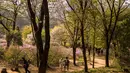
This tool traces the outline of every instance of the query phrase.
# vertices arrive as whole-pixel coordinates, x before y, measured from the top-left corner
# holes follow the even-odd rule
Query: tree
[[[16,23],[17,21],[18,14],[21,7],[21,4],[23,4],[18,1],[20,0],[12,0],[10,1],[6,0],[6,3],[8,3],[8,7],[7,4],[3,4],[5,3],[1,4],[4,5],[0,8],[1,10],[0,16],[2,17],[0,20],[0,22],[7,31],[6,35],[7,47],[6,46],[7,50],[10,46],[12,41],[15,37],[15,33],[14,35],[15,31],[19,31],[16,29],[18,27]],[[13,25],[8,25],[8,24],[12,24]]]
[[[72,12],[68,12],[68,16],[66,16],[67,14],[65,16],[65,21],[64,25],[69,34],[70,39],[71,41],[71,45],[73,49],[73,62],[74,66],[78,66],[76,64],[76,49],[78,46],[78,42],[80,38],[80,29],[79,20],[73,15],[76,15]]]
[[[61,25],[55,26],[51,31],[51,42],[57,43],[61,45],[66,47],[66,44],[68,41],[69,40],[68,33],[64,27],[62,23]]]
[[[117,26],[118,20],[119,17],[122,12],[126,9],[127,9],[128,6],[124,6],[125,0],[117,0],[119,1],[113,0],[107,0],[105,1],[101,0],[97,0],[99,4],[100,8],[99,11],[101,14],[102,23],[104,27],[104,31],[105,41],[106,46],[105,44],[106,48],[105,46],[106,50],[106,67],[109,67],[109,54],[110,44],[113,38],[113,35]]]
[[[97,17],[98,13],[96,9],[93,5],[91,5],[90,10],[89,10],[92,17],[92,21],[90,21],[91,23],[91,25],[93,29],[93,47],[92,45],[93,51],[93,63],[92,67],[94,68],[95,64],[95,49],[96,45],[95,47],[96,43],[95,40],[96,42],[96,33],[97,29],[96,31],[97,25],[97,20],[98,18]],[[96,15],[96,13],[97,13],[97,14]]]
[[[39,61],[40,64],[39,65],[38,71],[40,71],[37,73],[46,73],[47,63],[48,58],[48,54],[50,46],[50,37],[49,22],[49,14],[48,5],[48,1],[46,0],[42,0],[42,4],[41,4],[39,17],[38,24],[36,21],[36,14],[33,10],[32,5],[33,4],[31,0],[27,0],[27,4],[29,12],[30,18],[32,25],[34,35],[37,49],[38,49]],[[45,20],[45,45],[43,49],[43,43],[42,39],[41,34],[43,28],[43,24]]]
[[[84,61],[84,66],[85,72],[88,72],[87,60],[86,53],[85,41],[84,37],[85,39],[84,35],[84,31],[85,27],[84,29],[85,24],[86,14],[87,7],[89,7],[89,5],[90,1],[88,0],[79,0],[75,1],[75,0],[70,1],[66,0],[67,3],[71,9],[75,14],[80,22],[79,23],[81,27],[80,30],[81,37],[82,49]]]
[[[124,66],[127,67],[129,66],[128,62],[129,63],[130,52],[129,54],[129,48],[130,46],[129,45],[130,41],[129,43],[130,39],[129,38],[130,34],[129,29],[130,31],[130,24],[129,26],[130,21],[130,17],[129,10],[130,12],[129,8],[127,9],[122,13],[121,14],[119,17],[117,26],[114,33],[112,42],[111,46],[112,44],[112,50],[113,52],[112,53],[114,60],[113,60],[115,65],[117,66],[117,65],[123,68]]]

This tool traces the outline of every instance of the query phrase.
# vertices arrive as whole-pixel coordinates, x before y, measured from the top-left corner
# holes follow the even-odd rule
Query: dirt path
[[[17,73],[19,72],[14,72],[9,69],[7,69],[7,73]],[[1,72],[3,68],[6,68],[4,67],[0,67],[0,72]]]
[[[82,61],[79,66],[73,66],[73,62],[74,61],[70,60],[70,67],[69,72],[78,71],[85,69],[84,68]],[[105,65],[105,60],[97,58],[95,60],[95,68],[104,67]],[[50,69],[46,72],[49,73],[63,73],[63,71],[60,71],[62,70],[58,67],[56,67],[51,69]],[[29,71],[30,69],[31,73],[37,73],[37,68],[33,66],[30,66]],[[7,72],[10,73],[18,73],[18,72],[14,72],[12,71],[8,68],[7,67]],[[88,68],[92,68],[92,62],[89,62],[88,64]],[[24,73],[24,69],[23,68],[19,70],[21,71],[19,72],[23,73]],[[0,66],[0,73],[1,71],[1,70],[5,67]],[[78,63],[78,62],[77,61],[77,63]]]
[[[104,67],[105,65],[105,60],[96,58],[95,61],[95,68]],[[69,70],[69,72],[78,71],[80,71],[84,69],[84,66],[83,65],[77,66],[75,66],[71,65]],[[63,73],[63,71],[61,71],[58,67],[54,70],[48,70],[48,72],[46,73]],[[92,62],[89,62],[88,64],[88,68],[92,68]],[[71,64],[73,63],[72,59],[71,61],[70,59]]]

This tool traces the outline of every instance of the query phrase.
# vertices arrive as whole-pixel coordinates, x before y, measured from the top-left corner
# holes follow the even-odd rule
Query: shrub
[[[56,45],[53,44],[53,46],[52,44],[49,52],[48,63],[48,64],[53,66],[57,66],[59,63],[59,59],[61,58],[65,58],[67,55],[70,59],[71,56],[70,55],[71,49],[68,49],[62,46]]]
[[[4,48],[0,47],[0,59],[3,59],[4,52]]]
[[[4,54],[4,59],[9,63],[16,66],[17,64],[18,66],[18,61],[22,59],[20,58],[22,58],[24,54],[21,52],[23,51],[15,47],[11,46]]]
[[[6,61],[11,64],[17,66],[19,63],[20,65],[20,59],[21,61],[23,56],[24,58],[25,56],[26,60],[30,60],[31,62],[31,64],[36,65],[37,60],[35,59],[37,59],[36,56],[36,50],[35,49],[23,48],[25,49],[20,49],[15,46],[11,46],[4,54],[4,57],[5,61]]]
[[[37,58],[36,53],[36,49],[32,49],[27,48],[23,49],[22,53],[23,51],[24,55],[24,56],[26,59],[31,61],[31,64],[35,65],[36,67],[37,63]]]

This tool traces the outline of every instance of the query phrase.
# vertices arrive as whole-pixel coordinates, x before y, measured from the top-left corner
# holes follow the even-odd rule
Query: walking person
[[[64,71],[68,70],[67,71],[70,69],[69,68],[69,64],[70,62],[67,56],[65,60],[64,59],[65,64],[64,67]]]
[[[29,69],[28,71],[29,64],[27,60],[23,57],[24,58],[22,58],[24,63],[23,67],[24,67],[26,73],[30,73]]]
[[[59,66],[61,70],[61,72],[63,68],[65,63],[64,62],[63,58],[62,57],[59,61]]]

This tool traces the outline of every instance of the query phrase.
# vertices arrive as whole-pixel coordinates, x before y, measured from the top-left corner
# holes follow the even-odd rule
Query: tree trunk
[[[37,58],[37,67],[39,67],[39,52],[37,48],[37,54],[36,52]]]
[[[13,20],[14,18],[13,25],[13,30],[15,30],[16,26],[17,14],[17,9],[14,9],[14,16]]]
[[[95,64],[95,47],[93,47],[93,63],[92,68],[94,68]]]
[[[109,47],[107,45],[106,52],[106,67],[109,67]]]
[[[10,40],[6,40],[7,42],[6,48],[7,50],[10,46],[11,42]]]
[[[88,72],[87,60],[86,53],[86,48],[83,49],[83,53],[84,65],[85,73]]]
[[[73,62],[74,66],[78,66],[76,64],[76,49],[74,44],[73,47]]]
[[[95,63],[95,40],[96,34],[95,36],[96,30],[96,22],[95,24],[94,30],[93,41],[93,67],[92,65],[93,69],[95,64],[94,61]],[[94,17],[94,19],[95,19],[95,18]]]
[[[13,35],[9,32],[10,33],[6,34],[6,39],[7,43],[6,48],[7,49],[10,47],[12,39],[13,39]]]
[[[88,47],[88,53],[89,61],[91,61],[91,49],[92,48]]]
[[[108,36],[109,38],[108,33],[106,33],[106,67],[109,67],[109,49],[110,45],[108,44],[110,44],[108,40],[109,39]]]
[[[48,56],[50,45],[50,37],[49,22],[49,14],[48,5],[48,1],[47,0],[43,0],[42,5],[41,3],[41,8],[40,12],[41,10],[39,18],[39,23],[37,24],[35,19],[36,19],[35,11],[34,13],[33,10],[31,6],[32,6],[31,1],[29,0],[27,0],[28,7],[30,16],[30,19],[32,23],[32,27],[34,30],[34,32],[33,32],[35,36],[36,48],[37,46],[38,54],[39,64],[38,73],[46,73],[47,64]],[[45,21],[45,45],[43,50],[43,42],[41,34],[43,27],[43,21]]]
[[[41,57],[41,61],[40,62],[39,72],[38,73],[46,73],[46,69],[47,69],[48,53],[49,53],[49,48],[50,48],[50,30],[49,30],[49,9],[48,9],[48,1],[47,0],[43,0],[44,6],[45,8],[44,8],[44,13],[45,13],[45,47],[44,48],[43,54],[42,54],[42,52],[40,52],[40,49],[39,52],[41,55],[43,55],[43,56],[40,56]],[[44,44],[42,43],[42,44]],[[44,55],[43,55],[44,54]]]
[[[86,51],[84,39],[84,26],[82,21],[81,23],[81,33],[82,45],[83,56],[84,62],[84,66],[85,72],[88,72],[87,59],[86,55]]]
[[[42,60],[44,55],[43,50],[43,44],[41,34],[40,32],[36,32],[35,34],[36,40],[36,45],[38,50],[39,60],[39,64],[40,62],[39,70],[40,68],[44,69],[44,67],[42,67],[43,61]],[[43,71],[43,73],[44,73],[44,72]]]

